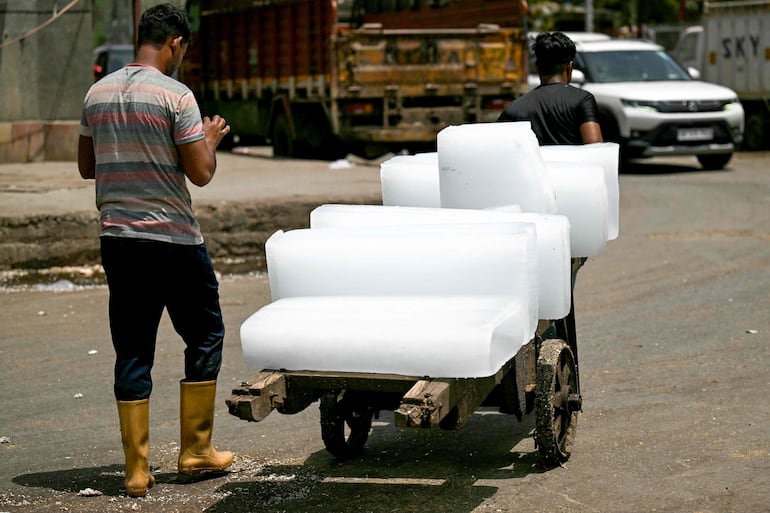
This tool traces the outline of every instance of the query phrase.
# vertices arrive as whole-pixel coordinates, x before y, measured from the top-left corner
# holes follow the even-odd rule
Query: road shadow
[[[703,172],[722,172],[729,171],[729,164],[725,169],[719,170],[705,170],[694,160],[692,164],[663,161],[653,159],[649,160],[633,160],[625,161],[620,164],[620,173],[631,175],[664,175],[684,173]]]
[[[116,464],[96,467],[61,470],[21,475],[13,478],[11,482],[25,487],[47,489],[63,492],[76,493],[87,488],[97,489],[105,495],[110,496],[125,495],[123,465]]]
[[[484,480],[521,479],[531,474],[545,472],[532,439],[533,415],[525,416],[521,423],[515,417],[482,410],[472,416],[468,424],[458,431],[398,429],[394,427],[390,413],[385,414],[373,427],[364,452],[360,457],[340,463],[325,450],[314,452],[300,465],[271,465],[263,467],[250,476],[224,485],[216,491],[226,497],[206,509],[207,513],[243,513],[255,511],[280,511],[289,513],[370,512],[468,513],[497,493],[497,488]]]
[[[428,513],[468,513],[477,508],[497,492],[497,488],[489,486],[474,486],[470,484],[446,483],[435,486],[421,484],[355,483],[337,483],[323,482],[309,485],[294,481],[289,483],[252,482],[248,484],[228,485],[218,491],[228,493],[227,498],[206,509],[205,513],[243,513],[255,511],[293,513],[403,513],[407,512]]]
[[[21,475],[13,478],[12,482],[18,485],[30,488],[37,488],[76,494],[83,490],[90,488],[99,491],[103,495],[113,497],[126,496],[124,485],[124,466],[119,464],[105,466],[59,470]],[[227,474],[223,472],[213,472],[205,473],[195,476],[188,476],[175,473],[159,473],[155,467],[151,467],[157,485],[164,484],[189,485],[222,477]]]
[[[384,412],[375,422],[363,454],[358,458],[340,462],[324,449],[314,452],[301,462],[277,463],[260,454],[238,456],[231,472],[183,476],[165,467],[151,467],[157,484],[145,500],[150,510],[160,512],[203,511],[210,513],[284,512],[289,513],[390,513],[394,512],[445,513],[469,513],[498,494],[497,480],[520,479],[547,471],[541,464],[533,439],[534,415],[526,415],[521,423],[512,415],[499,414],[493,409],[480,409],[457,431],[401,429],[394,426],[392,412]],[[57,500],[74,512],[95,511],[118,511],[134,500],[125,494],[123,464],[109,465],[25,474],[13,477],[13,484],[44,491],[36,500],[41,504]],[[105,498],[78,497],[79,491],[89,489],[98,490]],[[183,499],[187,509],[178,509],[176,501]]]

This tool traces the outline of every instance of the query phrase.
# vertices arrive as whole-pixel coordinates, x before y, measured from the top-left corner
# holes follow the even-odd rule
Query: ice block
[[[547,176],[537,140],[528,122],[512,122],[508,123],[482,123],[451,126],[440,131],[437,137],[441,206],[448,208],[486,208],[516,204],[525,212],[556,213],[556,202],[553,190]]]
[[[413,206],[422,207],[440,207],[438,156],[436,152],[402,156],[396,156],[380,164],[380,173],[383,205]]]
[[[604,142],[585,145],[567,145],[545,146],[540,148],[542,157],[546,162],[581,163],[589,163],[601,165],[603,169],[608,198],[609,219],[608,240],[615,240],[619,234],[619,183],[618,179],[619,165],[619,144],[610,142]]]
[[[609,219],[609,209],[603,169],[600,165],[576,163],[546,162],[546,168],[556,193],[557,211],[569,219],[570,227],[570,245],[573,257],[589,257],[598,255],[604,248],[608,239]]]
[[[258,369],[273,369],[384,373],[418,376],[472,378],[492,375],[533,337],[523,335],[522,326],[527,324],[526,304],[511,298],[498,296],[361,296],[316,297],[283,298],[262,308],[243,323],[240,331],[243,355],[247,364]]]

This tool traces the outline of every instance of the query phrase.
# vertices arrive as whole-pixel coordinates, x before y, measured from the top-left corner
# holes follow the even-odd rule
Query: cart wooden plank
[[[250,421],[261,421],[275,409],[282,413],[290,414],[300,412],[328,391],[354,390],[367,393],[395,394],[400,395],[407,391],[419,377],[392,374],[310,371],[263,370],[233,389],[230,396],[226,400],[230,413],[239,418]]]
[[[461,428],[497,385],[502,384],[504,377],[515,367],[515,357],[510,360],[493,376],[478,378],[456,378],[428,380],[420,380],[405,394],[399,407],[394,413],[395,426],[405,428],[409,427],[455,429]]]

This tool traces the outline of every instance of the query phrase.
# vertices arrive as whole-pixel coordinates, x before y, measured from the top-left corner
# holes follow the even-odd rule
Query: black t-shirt
[[[560,145],[583,144],[580,127],[584,122],[598,122],[598,109],[595,99],[592,94],[584,90],[562,83],[552,83],[541,85],[507,105],[497,121],[530,121],[532,129],[541,145]]]

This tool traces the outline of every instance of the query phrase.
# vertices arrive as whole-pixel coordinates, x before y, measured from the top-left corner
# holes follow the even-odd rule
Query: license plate
[[[714,130],[710,126],[705,128],[682,128],[677,130],[677,137],[678,141],[699,141],[712,140],[714,136]]]

